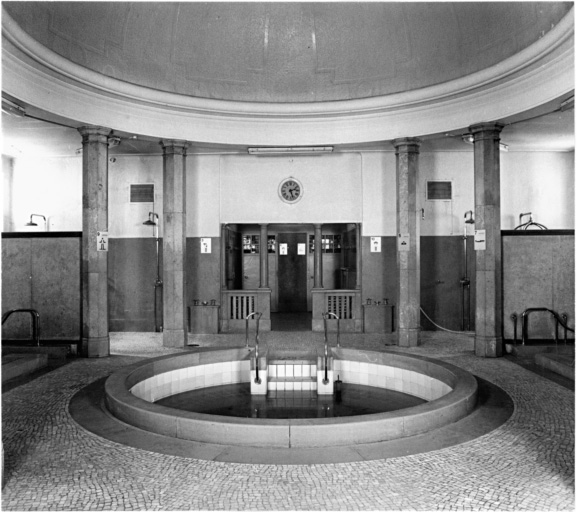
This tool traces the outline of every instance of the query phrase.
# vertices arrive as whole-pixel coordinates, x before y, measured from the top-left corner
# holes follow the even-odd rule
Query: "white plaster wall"
[[[362,220],[362,201],[361,156],[355,153],[315,156],[281,156],[269,157],[247,156],[223,156],[221,160],[221,221],[227,223],[337,223],[358,222]],[[304,192],[301,200],[294,204],[288,204],[279,199],[278,188],[282,180],[289,177],[294,177],[302,183]]]
[[[474,210],[474,192],[473,151],[465,152],[421,152],[419,162],[419,180],[417,203],[418,210],[424,208],[424,220],[421,220],[421,236],[439,236],[462,235],[464,230],[464,215],[466,211]],[[426,200],[426,181],[452,181],[452,201]],[[468,235],[473,235],[473,227],[468,226]]]
[[[396,232],[396,199],[395,156],[393,151],[346,153],[309,157],[298,156],[258,157],[243,155],[191,155],[187,157],[187,237],[219,237],[219,223],[268,223],[363,222],[363,236],[394,236]],[[48,217],[48,229],[54,231],[80,231],[82,227],[82,157],[56,158],[19,158],[12,159],[13,168],[9,165],[10,159],[3,159],[3,207],[4,231],[40,230],[44,227],[29,228],[25,226],[32,212]],[[521,212],[532,212],[534,220],[552,229],[575,229],[575,207],[574,152],[501,152],[501,195],[502,229],[514,229]],[[465,211],[474,209],[473,150],[460,152],[421,152],[420,160],[418,208],[425,208],[425,220],[421,222],[421,235],[458,236],[462,234]],[[115,162],[109,161],[109,232],[112,237],[152,237],[152,228],[142,225],[150,210],[162,214],[162,155],[117,156]],[[425,201],[425,183],[427,179],[452,180],[454,197],[451,203]],[[278,183],[287,176],[294,176],[303,183],[305,194],[299,204],[287,205],[278,198]],[[155,202],[130,204],[128,187],[132,183],[155,183]]]
[[[221,202],[220,185],[221,178],[220,171],[220,155],[205,155],[201,156],[189,155],[186,162],[187,172],[187,237],[220,237],[220,206]]]
[[[362,236],[396,236],[396,158],[393,151],[383,152],[362,152],[362,160],[363,198],[362,205],[363,213]]]
[[[502,229],[514,229],[519,223],[519,213],[532,212],[534,221],[543,224],[550,229],[575,229],[575,171],[574,152],[501,152],[501,207]],[[523,221],[528,221],[528,216]]]
[[[118,156],[114,162],[109,159],[109,236],[117,238],[136,238],[153,236],[153,228],[149,226],[144,226],[143,222],[147,220],[149,211],[157,212],[160,216],[159,232],[162,237],[162,197],[163,191],[162,168],[162,156]],[[130,184],[154,184],[154,203],[130,203]]]
[[[46,216],[48,231],[82,231],[82,161],[80,157],[59,158],[41,157],[21,157],[13,159],[13,169],[3,165],[4,185],[9,185],[12,189],[4,192],[3,214],[5,231],[44,231],[44,224],[41,218],[34,217],[37,227],[25,227],[32,213]],[[12,173],[11,178],[5,173]]]

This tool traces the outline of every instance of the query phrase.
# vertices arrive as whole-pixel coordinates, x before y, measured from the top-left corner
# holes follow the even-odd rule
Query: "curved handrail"
[[[322,314],[324,325],[324,346],[325,368],[325,377],[323,381],[323,384],[327,385],[329,381],[328,376],[328,330],[327,321],[331,315],[333,317],[337,320],[337,347],[340,348],[340,318],[334,313],[330,312],[326,312]]]
[[[519,225],[513,229],[516,230],[526,230],[531,226],[535,226],[542,230],[546,230],[549,229],[545,226],[541,224],[534,222],[532,218],[532,213],[530,212],[526,212],[528,213],[522,213],[519,215],[519,219],[520,225]],[[529,215],[529,221],[522,223],[522,217]]]
[[[567,319],[566,315],[559,315],[558,313],[551,309],[543,307],[538,307],[536,308],[528,308],[521,314],[522,320],[522,344],[524,345],[526,340],[528,339],[527,329],[528,323],[528,315],[533,312],[540,311],[545,311],[550,313],[555,319],[557,323],[556,325],[560,324],[565,330],[565,341],[566,339],[566,331],[576,332],[571,328],[567,324],[566,319]],[[558,342],[558,333],[556,327],[555,337],[555,341]]]
[[[2,325],[6,322],[9,317],[14,313],[20,313],[22,312],[31,314],[33,325],[33,341],[35,341],[38,347],[40,344],[39,334],[40,336],[39,314],[36,310],[32,309],[14,309],[6,312],[2,317]]]
[[[262,313],[258,312],[254,312],[246,316],[246,347],[248,348],[249,319],[254,316],[256,317],[256,322],[255,345],[255,384],[261,384],[261,380],[259,377],[259,324]]]

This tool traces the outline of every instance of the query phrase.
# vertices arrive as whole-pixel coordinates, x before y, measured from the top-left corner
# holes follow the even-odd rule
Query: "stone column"
[[[163,148],[163,278],[164,285],[163,290],[164,319],[163,345],[167,347],[183,347],[187,345],[186,285],[185,265],[186,261],[186,169],[185,162],[187,142],[180,140],[162,140],[161,144]]]
[[[268,277],[268,224],[260,224],[260,250],[259,254],[260,264],[260,288],[269,288]]]
[[[322,224],[314,224],[314,288],[323,288],[323,277],[322,254]]]
[[[83,152],[82,160],[83,194],[82,199],[83,207],[82,250],[82,341],[81,354],[86,357],[108,357],[110,353],[108,314],[108,283],[107,252],[97,250],[97,233],[108,231],[108,140],[111,130],[100,126],[84,126],[77,129],[82,136]]]
[[[419,163],[419,152],[420,140],[413,138],[406,138],[393,141],[396,152],[396,171],[397,183],[396,187],[397,211],[397,257],[398,291],[397,303],[398,315],[398,345],[404,347],[411,347],[420,345],[420,228],[417,207],[417,190]]]
[[[475,343],[475,354],[480,357],[502,357],[502,318],[503,314],[502,295],[501,252],[500,176],[499,135],[504,125],[497,123],[483,123],[469,127],[474,139],[475,226],[475,230],[485,230],[486,250],[475,250],[476,260],[475,278],[476,282]]]

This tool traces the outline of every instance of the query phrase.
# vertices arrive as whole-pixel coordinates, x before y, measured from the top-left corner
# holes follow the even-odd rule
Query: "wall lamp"
[[[248,147],[248,154],[255,155],[263,155],[286,154],[310,154],[329,153],[333,152],[334,146],[298,146],[294,147]]]
[[[156,218],[157,220],[159,219],[159,215],[157,213],[153,212],[149,212],[147,220],[143,222],[144,225],[153,226],[157,226],[157,222],[156,222],[152,219]]]
[[[473,144],[474,142],[474,138],[472,134],[465,134],[461,136],[463,142],[464,142],[468,144]],[[508,145],[501,142],[499,144],[499,150],[507,152],[509,148],[509,146]]]
[[[45,226],[45,230],[46,228],[46,217],[42,215],[38,214],[31,214],[30,216],[30,220],[27,224],[26,222],[26,226],[38,226],[38,224],[34,222],[33,221],[33,217],[40,217],[44,220]]]

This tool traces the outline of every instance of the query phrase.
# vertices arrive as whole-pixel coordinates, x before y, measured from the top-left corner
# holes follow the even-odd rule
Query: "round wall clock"
[[[303,189],[302,185],[299,181],[294,178],[290,177],[282,181],[279,186],[279,195],[284,202],[290,203],[294,203],[298,201],[302,198],[303,193]]]

